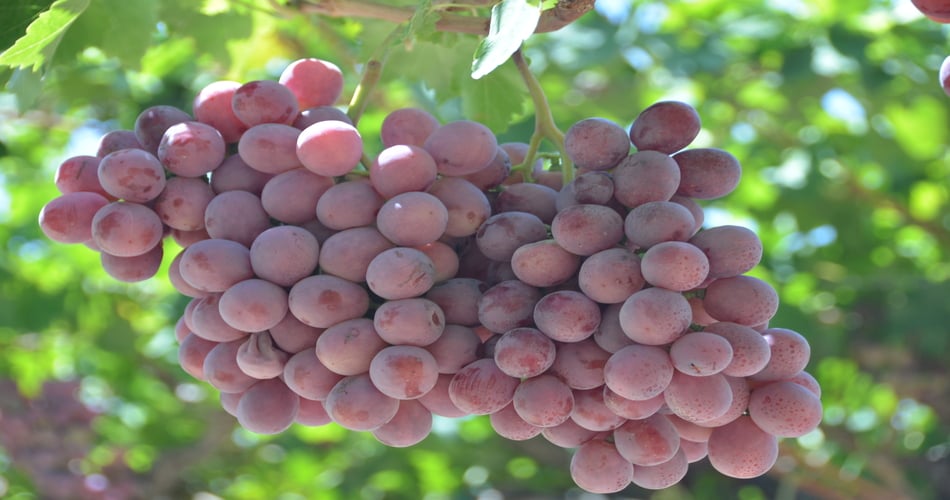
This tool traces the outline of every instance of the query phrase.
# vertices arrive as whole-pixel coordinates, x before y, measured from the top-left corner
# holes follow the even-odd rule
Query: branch
[[[369,18],[401,23],[408,21],[416,10],[411,7],[396,7],[372,0],[318,0],[299,4],[300,12],[331,17],[358,18]],[[556,31],[575,21],[594,8],[595,0],[559,0],[555,7],[543,12],[534,33],[543,33]],[[490,21],[488,17],[466,16],[456,14],[442,13],[436,24],[436,29],[440,31],[488,35]]]

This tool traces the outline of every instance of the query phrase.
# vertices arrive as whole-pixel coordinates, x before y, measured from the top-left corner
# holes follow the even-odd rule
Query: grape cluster
[[[820,424],[820,387],[805,370],[810,348],[802,334],[768,325],[780,302],[770,284],[747,274],[762,258],[762,243],[752,230],[737,226],[705,227],[700,201],[723,197],[737,187],[742,169],[736,157],[718,148],[687,148],[700,131],[700,117],[689,104],[661,101],[642,111],[628,130],[602,117],[582,120],[569,128],[563,145],[577,173],[567,184],[539,161],[522,172],[529,144],[501,143],[485,125],[465,120],[443,123],[421,109],[393,110],[381,124],[382,150],[370,161],[358,130],[334,104],[344,82],[337,66],[323,60],[305,59],[292,63],[276,81],[214,82],[197,93],[193,115],[167,105],[148,108],[137,119],[134,130],[104,135],[97,155],[72,158],[62,164],[55,181],[64,194],[47,205],[40,216],[41,228],[55,241],[83,243],[101,252],[103,268],[119,280],[144,280],[159,269],[166,232],[184,249],[170,262],[170,281],[190,301],[176,327],[181,368],[219,390],[223,407],[254,433],[280,433],[295,423],[314,426],[335,422],[346,429],[368,431],[387,446],[406,447],[422,441],[430,432],[433,415],[451,418],[486,414],[499,436],[518,441],[540,436],[560,447],[575,448],[570,473],[580,488],[601,493],[619,491],[632,483],[657,490],[678,483],[691,463],[706,457],[724,475],[746,479],[766,473],[777,459],[778,438],[802,436]]]

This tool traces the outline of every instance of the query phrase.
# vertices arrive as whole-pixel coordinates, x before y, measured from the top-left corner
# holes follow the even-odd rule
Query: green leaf
[[[158,19],[158,0],[143,0],[132,2],[121,0],[97,0],[91,4],[64,36],[61,50],[56,53],[56,64],[70,64],[77,55],[88,47],[98,47],[104,54],[117,58],[122,66],[129,69],[138,68],[141,59],[152,41]]]
[[[535,30],[541,15],[541,10],[537,7],[533,6],[526,0],[504,0],[492,7],[489,32],[486,38],[482,40],[475,53],[472,68],[472,78],[479,79],[490,73],[507,60]]]
[[[466,78],[462,80],[462,101],[463,115],[470,119],[481,122],[497,133],[503,132],[511,125],[521,120],[525,115],[527,107],[528,98],[518,72],[512,63],[500,67],[495,71],[478,80]]]
[[[3,21],[0,25],[0,51],[5,50],[13,45],[15,41],[25,34],[27,28],[36,18],[52,4],[54,0],[21,0],[0,3],[0,17]]]
[[[25,35],[18,39],[13,46],[0,54],[0,64],[15,67],[31,67],[35,70],[40,67],[51,58],[68,27],[85,11],[91,0],[57,0],[49,9],[36,18],[28,27]]]
[[[403,41],[411,42],[418,38],[427,39],[436,33],[435,25],[439,18],[439,14],[432,9],[432,0],[422,0],[413,15],[408,22]]]

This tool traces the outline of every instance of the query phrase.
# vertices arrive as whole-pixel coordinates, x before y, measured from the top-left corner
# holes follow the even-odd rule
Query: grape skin
[[[641,270],[641,259],[634,253],[624,248],[611,248],[596,253],[585,259],[577,273],[578,285],[581,291],[592,300],[602,304],[617,304],[622,303],[634,293],[642,289],[645,283]]]
[[[336,187],[332,178],[316,174],[304,168],[295,168],[276,175],[269,179],[263,188],[260,198],[262,207],[269,217],[276,219],[287,224],[299,225],[314,219],[319,202],[327,192]],[[365,222],[373,223],[373,218]],[[319,222],[326,224],[323,220]]]
[[[810,358],[810,347],[806,339],[800,334],[792,330],[781,328],[769,328],[762,335],[770,347],[770,356],[767,364],[758,372],[750,377],[755,381],[773,381],[786,379],[794,376],[805,368]]]
[[[496,211],[499,213],[513,211],[525,212],[534,214],[546,224],[550,224],[558,211],[556,200],[559,192],[547,186],[531,183],[516,183],[508,186],[500,192],[495,201]]]
[[[115,198],[122,199],[130,202],[145,203],[154,199],[162,192],[166,184],[165,173],[161,162],[153,155],[141,149],[123,149],[109,154],[100,160],[97,171],[98,182],[102,189]]]
[[[299,352],[290,357],[284,366],[283,379],[287,386],[302,398],[321,401],[325,400],[332,389],[344,376],[332,371],[322,364],[316,354],[315,349],[307,349]]]
[[[771,357],[771,352],[769,342],[762,334],[747,326],[726,322],[716,322],[706,326],[704,331],[720,336],[728,341],[733,351],[733,359],[723,371],[723,374],[734,377],[745,377],[757,374],[767,365]]]
[[[563,283],[575,275],[581,264],[580,257],[563,249],[552,239],[548,239],[524,245],[518,248],[512,256],[511,262],[512,270],[517,278],[523,282],[536,287],[548,287]]]
[[[615,199],[625,206],[631,208],[653,201],[668,201],[676,193],[681,181],[680,169],[675,161],[668,155],[655,151],[640,151],[625,158],[616,168],[613,173],[615,186],[614,195]]]
[[[632,420],[641,420],[657,413],[665,404],[665,400],[663,394],[661,393],[651,398],[643,400],[633,400],[621,397],[611,390],[606,384],[603,389],[604,391],[604,403],[613,412],[619,416]]]
[[[271,379],[282,375],[286,363],[289,358],[288,354],[275,347],[272,339],[269,333],[265,331],[259,331],[249,335],[239,349],[237,355],[236,360],[239,367],[243,372],[257,379]]]
[[[623,332],[619,318],[619,314],[622,304],[616,303],[607,305],[601,312],[601,322],[597,330],[592,337],[597,345],[602,349],[610,353],[615,353],[621,349],[635,343]]]
[[[380,337],[385,341],[391,344],[408,345],[423,347],[431,344],[440,338],[445,328],[445,322],[444,315],[438,305],[431,301],[423,298],[409,298],[386,301],[376,309],[372,322]]]
[[[369,168],[369,177],[371,183],[378,193],[387,199],[401,193],[413,191],[424,191],[436,181],[437,173],[435,161],[423,148],[413,145],[398,144],[389,147],[380,152]]]
[[[724,376],[732,394],[732,401],[726,412],[719,416],[712,419],[693,422],[699,426],[713,428],[725,425],[733,421],[743,415],[747,411],[750,395],[750,385],[747,378],[740,377]]]
[[[684,292],[698,287],[706,281],[709,270],[709,262],[705,254],[697,247],[688,243],[676,241],[660,242],[651,247],[643,254],[640,264],[640,269],[644,279],[652,285],[670,290]]]
[[[163,105],[156,105],[145,109],[138,115],[134,124],[134,133],[144,150],[157,155],[159,145],[166,130],[174,124],[193,120],[189,114],[173,106]]]
[[[737,159],[731,154],[724,150],[713,148],[697,148],[682,151],[671,156],[680,170],[680,182],[675,194],[700,199],[713,199],[722,197],[730,193],[737,187],[741,174],[741,167]]]
[[[328,228],[335,230],[340,230],[370,225],[376,222],[378,211],[385,201],[367,180],[343,182],[333,185],[320,195],[315,206],[317,219]]]
[[[569,252],[579,255],[587,256],[612,247],[621,241],[624,235],[623,229],[624,223],[623,219],[616,211],[611,208],[600,205],[585,204],[570,206],[559,212],[554,218],[551,224],[551,232],[554,239],[560,246]]]
[[[586,390],[574,390],[574,406],[570,418],[580,426],[595,431],[610,431],[625,423],[627,419],[614,413],[604,404],[604,391],[602,386]]]
[[[221,316],[219,306],[221,294],[215,293],[206,296],[197,301],[192,311],[190,323],[192,331],[203,338],[218,342],[225,342],[245,339],[249,333],[230,326]]]
[[[661,464],[671,459],[678,451],[680,438],[674,426],[662,415],[656,414],[641,420],[629,420],[613,431],[614,442],[620,455],[636,466],[648,466]]]
[[[258,382],[245,391],[237,405],[236,415],[240,424],[246,429],[259,434],[277,434],[289,428],[295,421],[299,407],[299,397],[294,393],[278,378]]]
[[[518,378],[528,378],[540,375],[553,365],[556,355],[556,347],[554,342],[539,330],[529,327],[519,327],[510,330],[501,335],[494,347],[493,357],[499,369],[507,375]]]
[[[579,342],[557,344],[557,351],[554,362],[550,369],[550,373],[561,378],[573,389],[587,390],[604,385],[604,367],[611,354],[598,347],[592,339],[588,338]]]
[[[425,298],[435,302],[442,310],[447,323],[474,327],[479,325],[478,312],[478,303],[487,287],[482,281],[472,278],[451,278],[435,285],[426,293]]]
[[[326,329],[317,340],[315,347],[315,352],[318,359],[327,369],[340,375],[348,376],[357,375],[368,372],[373,358],[388,345],[378,334],[373,325],[372,320],[365,318],[354,318],[336,324]]]
[[[155,198],[153,208],[164,224],[171,228],[183,231],[195,231],[204,229],[204,216],[207,206],[215,196],[212,187],[202,179],[185,177],[172,177],[167,180],[161,193]]]
[[[263,123],[251,127],[241,135],[237,149],[239,155],[246,164],[257,171],[268,174],[277,174],[301,167],[302,163],[297,155],[296,148],[301,131],[287,124],[273,123]]]
[[[422,147],[427,150],[436,162],[438,172],[443,175],[452,176],[460,176],[474,173],[488,165],[496,155],[497,141],[490,129],[479,123],[467,120],[461,120],[442,125],[435,129],[425,140]]]
[[[180,274],[185,282],[196,289],[205,292],[222,292],[237,282],[254,277],[250,259],[250,252],[246,247],[237,242],[225,239],[217,239],[213,238],[194,243],[182,252],[180,262]]]
[[[437,119],[427,111],[417,108],[401,108],[388,113],[382,123],[380,132],[382,144],[387,148],[396,145],[410,145],[422,147],[427,139],[440,125]]]
[[[433,279],[434,283],[442,282],[456,276],[459,268],[459,258],[455,251],[448,245],[440,241],[436,241],[422,245],[413,247],[413,248],[422,252],[433,262],[433,266],[435,271]]]
[[[100,138],[96,154],[95,156],[100,159],[112,152],[122,149],[132,148],[145,149],[136,136],[135,132],[131,130],[113,130],[106,133]]]
[[[415,445],[424,440],[431,431],[432,423],[432,413],[423,405],[416,400],[404,400],[399,402],[399,407],[395,415],[390,421],[371,431],[372,435],[380,442],[387,446],[403,448]]]
[[[709,278],[715,279],[740,275],[754,268],[761,261],[763,250],[762,243],[754,232],[744,227],[731,225],[725,225],[704,230],[694,235],[689,242],[704,252],[709,260]]]
[[[547,229],[542,221],[536,215],[525,212],[505,212],[490,216],[478,229],[476,233],[476,243],[480,251],[489,259],[496,261],[510,261],[515,251],[523,245],[542,240],[547,238]]]
[[[430,194],[421,192],[406,192],[393,197],[383,203],[376,216],[376,226],[380,232],[396,245],[409,247],[427,244],[437,240],[445,233],[449,220],[449,212],[445,205],[436,197]]]
[[[335,120],[327,120],[312,124],[300,132],[296,142],[296,153],[299,160],[306,168],[317,174],[332,177],[344,175],[349,172],[360,162],[363,152],[363,145],[361,137],[357,129],[351,124]]]
[[[208,354],[218,343],[204,339],[192,333],[189,333],[180,341],[177,355],[179,364],[184,371],[196,379],[201,380],[205,380],[203,369],[204,361]]]
[[[650,345],[663,345],[673,342],[687,330],[690,324],[692,310],[688,302],[680,293],[660,288],[647,288],[632,294],[623,304],[620,311],[620,322],[622,328],[629,338],[641,344]]]
[[[250,264],[256,276],[274,283],[283,287],[291,287],[300,280],[312,274],[317,267],[320,251],[319,241],[310,233],[301,227],[290,225],[271,227],[261,233],[251,244],[249,252]]]
[[[93,236],[92,229],[93,220],[99,211],[110,203],[108,199],[97,193],[91,192],[76,192],[62,195],[49,201],[39,213],[39,225],[44,234],[52,240],[61,243],[80,243],[92,240]]]
[[[706,376],[721,372],[729,365],[733,358],[733,351],[730,342],[721,336],[704,332],[693,332],[679,338],[671,344],[669,354],[674,367],[681,372],[694,376]]]
[[[318,275],[305,278],[296,283],[291,289],[288,296],[289,309],[300,321],[310,326],[321,328],[328,328],[343,321],[363,316],[369,308],[369,295],[363,288],[356,284],[331,275]]]
[[[100,157],[84,155],[79,155],[66,158],[57,168],[53,182],[62,195],[77,192],[91,192],[99,194],[107,198],[111,197],[103,188],[98,178],[98,167],[101,161]]]
[[[300,110],[320,106],[329,106],[334,104],[342,93],[344,82],[342,72],[338,66],[332,62],[316,58],[304,58],[296,60],[284,68],[277,81],[289,90],[296,97]]]
[[[639,205],[628,212],[624,221],[624,233],[630,247],[647,249],[662,242],[673,241],[687,241],[693,233],[696,223],[694,216],[683,205],[670,201],[653,201]]]
[[[289,125],[295,118],[300,110],[300,106],[295,95],[289,89],[278,82],[267,80],[257,80],[245,83],[236,89],[232,97],[232,110],[239,120],[247,126],[252,127],[259,124],[272,123]]]
[[[634,344],[621,349],[611,355],[604,366],[604,378],[606,386],[617,395],[630,400],[647,400],[661,394],[665,391],[673,377],[674,369],[670,356],[665,349],[653,346]]]
[[[634,470],[633,483],[642,488],[654,490],[661,490],[672,486],[680,482],[685,476],[687,472],[689,463],[685,453],[682,449],[678,449],[676,453],[668,460],[659,464],[647,466],[636,466]]]
[[[256,237],[267,229],[271,227],[270,217],[264,209],[260,198],[251,193],[243,191],[229,191],[219,194],[211,200],[206,208],[204,220],[206,229],[211,238],[231,240],[249,248]]]
[[[751,391],[748,408],[749,414],[755,424],[765,432],[778,437],[800,437],[817,428],[822,418],[822,405],[819,398],[803,386],[790,381],[779,381],[758,387]]]
[[[468,364],[478,359],[478,350],[481,345],[481,341],[477,334],[470,327],[454,324],[446,324],[439,338],[433,343],[427,345],[426,349],[432,354],[436,361],[439,374],[453,374]]]
[[[384,251],[395,246],[374,227],[367,226],[344,230],[333,234],[322,243],[319,256],[319,266],[322,273],[330,274],[357,283],[366,281],[366,275],[368,267],[375,257]]]
[[[638,150],[653,150],[668,154],[673,153],[688,146],[697,136],[701,128],[701,120],[695,109],[687,103],[676,101],[662,101],[653,104],[642,111],[633,122],[629,132],[630,140]]]
[[[542,432],[542,428],[528,423],[519,415],[515,409],[513,404],[509,404],[502,409],[490,414],[489,418],[491,427],[498,435],[510,440],[519,441],[524,441],[533,438]]]
[[[251,167],[243,160],[239,154],[232,154],[224,159],[220,165],[212,172],[210,185],[216,194],[232,190],[238,190],[250,192],[255,195],[260,196],[264,187],[273,174],[262,172]]]
[[[403,247],[395,247],[381,252],[370,261],[366,271],[366,281],[370,290],[377,295],[388,300],[395,300],[420,296],[427,292],[434,285],[435,271],[434,264],[428,256],[419,250]]]
[[[288,312],[288,295],[284,288],[265,280],[259,279],[250,279],[235,284],[227,289],[222,295],[219,302],[219,310],[224,321],[236,329],[249,332],[260,332],[268,329],[278,324]]]
[[[588,118],[573,124],[566,132],[564,138],[564,147],[567,154],[576,167],[595,171],[611,169],[627,156],[630,150],[630,139],[625,130],[613,121],[602,118]]]
[[[226,144],[220,132],[212,126],[197,121],[188,121],[171,125],[163,135],[157,151],[157,157],[168,171],[180,176],[189,177],[197,177],[202,176],[212,171],[220,165],[226,156]]]
[[[382,426],[394,418],[399,408],[400,401],[387,396],[378,390],[372,383],[368,374],[364,373],[357,375],[345,377],[336,384],[328,395],[324,403],[327,412],[335,422],[346,429],[358,431],[369,431]]]
[[[533,316],[536,327],[553,340],[561,342],[578,342],[588,338],[595,332],[601,321],[600,310],[597,304],[580,292],[569,290],[563,290],[550,293],[542,297],[535,306]]]
[[[696,423],[720,417],[727,412],[733,399],[731,388],[723,375],[717,374],[702,377],[687,375],[677,370],[674,374],[664,393],[665,402],[672,412],[685,420]]]
[[[711,465],[720,473],[727,476],[740,479],[749,479],[763,475],[775,465],[778,455],[778,443],[776,437],[765,432],[752,421],[751,417],[741,416],[734,421],[721,427],[714,429],[708,441],[708,457]]]
[[[91,225],[92,240],[101,251],[120,257],[130,257],[145,254],[159,244],[163,235],[163,225],[158,215],[150,208],[144,205],[128,202],[112,202],[99,209],[92,218]],[[92,198],[88,203],[97,204],[99,199]],[[86,219],[83,215],[78,223]]]
[[[223,393],[242,393],[259,381],[244,373],[237,364],[237,353],[244,341],[244,339],[220,343],[210,350],[204,360],[203,369],[204,380]]]
[[[555,375],[540,375],[523,380],[514,392],[512,403],[518,415],[528,423],[540,427],[552,427],[560,424],[569,419],[574,407],[574,397],[571,388]]]
[[[573,419],[569,419],[556,426],[541,429],[542,436],[550,443],[562,448],[576,448],[602,434],[601,432],[591,430],[580,426]]]
[[[468,415],[469,413],[458,408],[451,399],[449,393],[450,384],[455,374],[440,374],[436,384],[428,393],[413,401],[417,401],[424,406],[433,414],[448,418],[458,418]]]
[[[430,352],[420,347],[409,345],[391,345],[377,352],[371,361],[368,372],[373,383],[382,393],[399,400],[415,399],[422,396],[433,388],[437,382],[439,373],[436,359]]]
[[[443,177],[433,182],[427,192],[438,199],[446,209],[447,217],[444,234],[451,237],[463,237],[475,234],[479,228],[492,214],[492,207],[486,195],[476,186],[465,179],[453,177]]]
[[[452,377],[448,390],[449,396],[453,404],[460,410],[468,414],[481,415],[493,413],[503,408],[512,402],[515,391],[519,384],[519,380],[503,373],[495,364],[493,359],[485,358],[475,361],[464,367]]]
[[[533,313],[536,303],[541,299],[541,292],[536,288],[517,280],[507,280],[499,283],[486,290],[478,301],[478,322],[489,330],[496,333],[503,333],[514,328],[533,326]]]
[[[235,91],[241,86],[240,82],[224,80],[220,80],[211,83],[202,88],[196,95],[193,101],[193,112],[195,120],[209,125],[219,131],[224,141],[229,144],[236,143],[248,127],[235,115],[231,104]]]
[[[619,454],[614,445],[602,439],[593,439],[580,445],[572,457],[570,467],[571,477],[577,485],[589,492],[599,494],[607,494],[621,491],[630,484],[634,476],[634,468],[632,464]]]
[[[161,265],[164,253],[163,246],[160,242],[154,248],[143,254],[129,257],[119,257],[100,251],[100,266],[113,278],[125,282],[140,282],[148,279],[156,275]]]
[[[720,321],[731,322],[749,326],[754,326],[766,323],[776,314],[779,304],[779,299],[777,293],[773,287],[761,279],[745,275],[726,278],[721,278],[714,281],[707,286],[703,302],[706,312],[714,318]]]

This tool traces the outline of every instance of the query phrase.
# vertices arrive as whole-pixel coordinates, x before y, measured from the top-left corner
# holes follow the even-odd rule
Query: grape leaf
[[[532,5],[526,0],[505,0],[493,6],[491,15],[489,33],[481,42],[475,52],[471,76],[475,79],[479,79],[490,73],[507,60],[535,30],[541,15],[541,10],[537,7]]]
[[[23,0],[16,2],[6,2],[0,3],[0,19],[4,20],[0,24],[0,51],[5,50],[13,45],[17,39],[24,35],[28,26],[36,19],[39,14],[48,9],[54,0]]]
[[[82,14],[89,5],[90,0],[57,0],[50,8],[41,14],[27,27],[25,35],[21,37],[9,48],[0,54],[0,64],[15,67],[31,67],[35,70],[42,67],[45,63],[51,59],[68,27]]]
[[[503,132],[512,124],[524,118],[526,112],[527,96],[520,75],[513,64],[505,64],[483,78],[476,80],[468,78],[463,78],[461,95],[463,113],[467,118],[481,122],[497,133]]]

